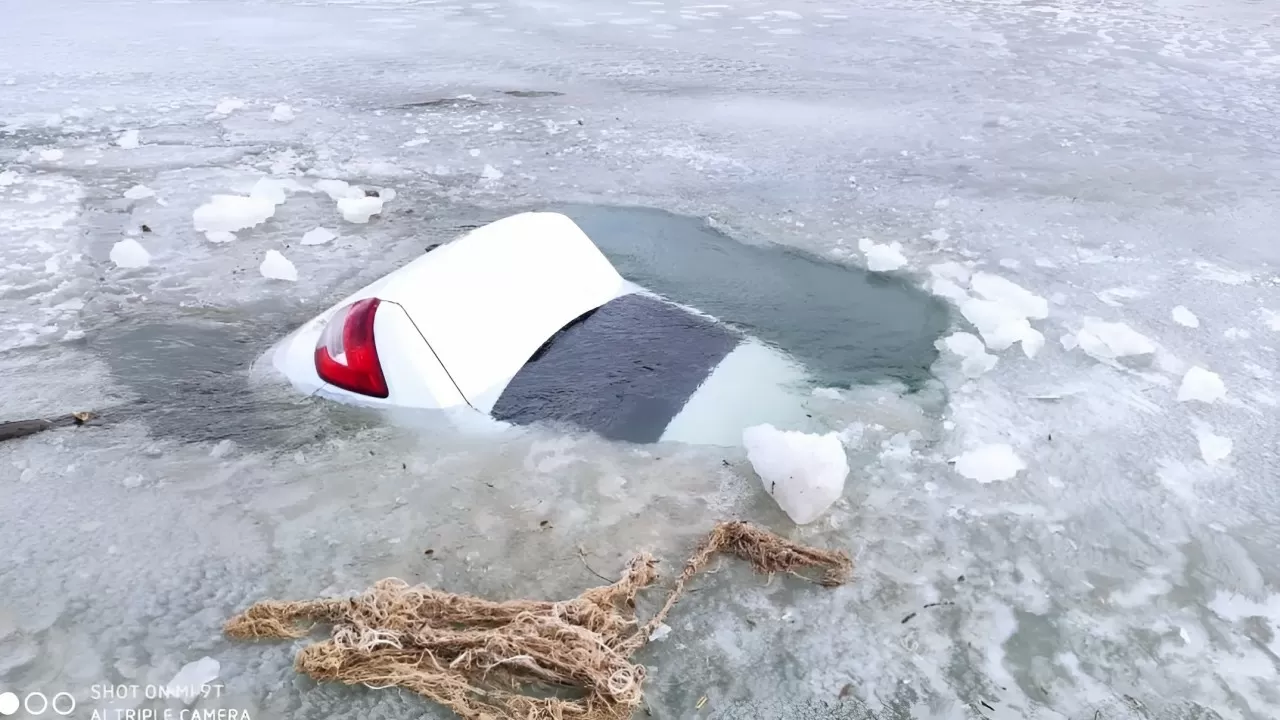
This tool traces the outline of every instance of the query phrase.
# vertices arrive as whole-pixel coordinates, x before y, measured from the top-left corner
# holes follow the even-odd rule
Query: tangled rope
[[[631,559],[618,581],[561,602],[522,600],[499,602],[447,593],[389,577],[354,598],[292,602],[260,601],[226,623],[224,633],[236,639],[301,638],[316,624],[332,625],[330,639],[302,648],[294,667],[317,680],[367,685],[374,688],[401,687],[429,698],[468,720],[625,720],[641,703],[646,668],[629,660],[667,616],[685,590],[686,583],[718,552],[732,552],[762,574],[823,568],[817,583],[830,588],[847,582],[853,566],[847,554],[803,546],[743,522],[718,523],[689,559],[661,610],[642,627],[635,616],[635,597],[657,579],[656,560],[646,553]],[[536,697],[518,692],[537,684],[559,691],[551,697]]]

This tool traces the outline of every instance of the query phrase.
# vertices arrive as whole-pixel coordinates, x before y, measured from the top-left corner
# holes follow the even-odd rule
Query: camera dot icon
[[[18,696],[12,692],[0,693],[0,716],[10,716],[16,713],[20,706],[20,701]]]

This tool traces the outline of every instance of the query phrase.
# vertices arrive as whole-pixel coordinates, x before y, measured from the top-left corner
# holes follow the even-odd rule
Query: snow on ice
[[[292,262],[282,255],[278,250],[268,250],[260,266],[260,272],[264,278],[296,282],[298,278],[296,269]]]
[[[137,149],[140,145],[139,131],[135,129],[131,129],[121,134],[116,141],[117,146],[123,149]]]
[[[281,123],[288,123],[293,121],[296,117],[294,109],[287,104],[281,103],[275,106],[270,117],[270,121]]]
[[[952,460],[955,470],[964,477],[984,484],[1012,479],[1020,472],[1026,469],[1026,465],[1006,443],[987,444],[966,452]]]
[[[339,211],[344,219],[350,223],[363,224],[368,223],[372,216],[381,212],[383,208],[384,198],[371,196],[363,197],[345,197],[338,200],[337,205]]]
[[[64,158],[64,151],[54,148],[56,149],[48,149],[39,151],[39,156],[42,161],[49,162],[55,162]]]
[[[1179,325],[1190,328],[1198,328],[1200,324],[1198,317],[1184,306],[1179,305],[1172,309],[1171,314],[1173,321]]]
[[[8,170],[0,173],[0,187],[4,187],[18,184],[22,180],[16,171]]]
[[[1211,404],[1225,398],[1226,394],[1225,384],[1218,374],[1198,366],[1194,366],[1185,373],[1180,385],[1177,396],[1178,402],[1197,401],[1204,403]]]
[[[135,200],[139,200],[155,196],[155,192],[151,189],[144,185],[139,184],[132,187],[125,191],[123,195],[126,199]]]
[[[272,199],[260,197],[220,194],[213,196],[210,202],[197,208],[193,214],[193,222],[196,230],[208,233],[220,232],[231,233],[259,225],[274,215],[277,206]],[[227,240],[215,240],[210,236],[210,241],[223,242]]]
[[[862,238],[858,243],[859,250],[865,254],[868,269],[874,272],[891,272],[906,266],[907,260],[902,251],[901,244],[896,242],[888,244],[876,244],[868,238]]]
[[[742,439],[749,460],[767,491],[783,511],[796,523],[802,525],[815,521],[842,495],[849,468],[846,453],[837,433],[821,435],[779,430],[771,425],[766,424],[750,427],[743,431]]]
[[[486,164],[482,170],[481,177],[485,180],[491,181],[499,179],[503,177],[504,173],[490,164]]]
[[[306,245],[319,245],[328,243],[336,238],[337,234],[323,227],[317,227],[305,233],[301,239],[301,244]]]
[[[132,238],[127,238],[116,243],[110,252],[109,259],[118,267],[128,269],[139,268],[149,266],[151,258],[150,254],[142,245]]]
[[[233,241],[237,238],[234,233],[226,231],[210,231],[205,233],[206,238],[209,242],[221,244],[222,243],[228,243]]]

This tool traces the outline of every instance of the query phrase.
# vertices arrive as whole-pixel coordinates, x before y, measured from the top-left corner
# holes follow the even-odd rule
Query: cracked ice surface
[[[212,657],[229,691],[222,704],[274,719],[447,717],[406,694],[312,685],[294,678],[291,645],[228,644],[217,632],[224,618],[254,599],[351,591],[387,575],[490,596],[567,596],[596,581],[577,554],[608,575],[637,547],[664,556],[668,575],[714,518],[738,516],[789,529],[739,454],[693,448],[630,448],[548,431],[466,436],[429,418],[418,432],[243,380],[256,354],[321,308],[470,226],[529,203],[570,200],[649,204],[707,217],[740,236],[859,263],[859,238],[897,249],[918,281],[956,307],[956,332],[973,333],[961,307],[967,298],[997,345],[1029,341],[1039,352],[1000,351],[998,364],[967,338],[936,365],[942,390],[904,398],[884,387],[823,393],[820,419],[848,440],[851,473],[841,502],[795,538],[849,549],[858,558],[855,582],[834,592],[759,579],[730,562],[676,609],[668,638],[643,653],[655,717],[687,718],[704,695],[709,718],[941,717],[1255,719],[1280,717],[1280,490],[1276,483],[1278,252],[1275,241],[1280,57],[1267,3],[910,1],[698,4],[609,2],[161,2],[9,0],[0,38],[0,377],[6,378],[5,418],[121,406],[116,422],[99,429],[52,433],[1,446],[0,686],[75,690],[106,682],[167,683],[186,664]],[[228,242],[210,243],[193,225],[193,212],[216,195],[252,196],[264,177],[270,198]],[[342,221],[336,202],[359,188],[396,188],[396,200],[326,244],[302,244],[306,232]],[[1007,446],[1025,467],[1007,482],[975,483],[947,461],[986,446]],[[1230,392],[1212,402],[1177,402],[1182,380],[1193,367],[1211,369]],[[116,268],[110,254],[126,238],[151,253],[146,270]],[[300,281],[273,282],[258,271],[269,250],[290,258]],[[286,181],[342,181],[318,192],[270,192]],[[1081,351],[1034,339],[1026,326],[1055,339],[1087,331]],[[1193,307],[1198,332],[1170,313]],[[954,354],[982,362],[966,374]],[[154,197],[124,196],[143,184]]]

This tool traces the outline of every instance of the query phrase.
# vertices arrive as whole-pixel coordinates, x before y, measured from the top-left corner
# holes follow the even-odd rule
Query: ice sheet
[[[720,3],[729,7],[611,2],[98,2],[11,0],[0,26],[0,364],[7,419],[123,404],[130,414],[100,429],[57,431],[0,448],[5,507],[22,509],[0,521],[0,687],[87,688],[103,682],[167,683],[192,658],[217,657],[229,692],[221,704],[266,718],[449,717],[405,693],[295,683],[292,646],[226,643],[220,622],[252,600],[354,590],[389,574],[495,598],[572,596],[643,547],[663,557],[666,578],[714,519],[741,516],[784,529],[788,521],[753,478],[745,456],[681,447],[626,447],[550,430],[473,436],[428,419],[413,431],[241,380],[256,355],[321,308],[462,230],[513,209],[569,200],[654,205],[707,219],[749,243],[774,242],[857,265],[871,261],[857,240],[871,237],[896,273],[929,288],[955,307],[955,331],[975,335],[999,362],[980,374],[963,371],[964,354],[942,353],[936,386],[840,388],[815,415],[849,444],[847,496],[795,537],[853,552],[858,576],[848,588],[822,592],[781,577],[767,584],[731,562],[703,579],[670,619],[671,635],[646,650],[648,702],[657,718],[687,718],[703,696],[709,718],[959,717],[1271,720],[1280,715],[1277,669],[1280,499],[1272,474],[1277,388],[1276,121],[1280,66],[1268,3],[1040,2]],[[246,196],[262,176],[344,184],[261,204],[233,229],[198,230],[191,214],[217,194]],[[300,248],[305,232],[341,221],[335,202],[390,184],[401,192],[372,222],[342,225],[342,241]],[[1048,316],[1015,292],[1023,322],[998,309],[985,334],[963,317],[966,299],[1010,307],[1009,297],[979,293],[978,272],[1000,277],[1048,303]],[[989,443],[1006,443],[1027,466],[1007,481],[977,483],[948,462]],[[1212,403],[1177,399],[1191,367],[1211,369],[1228,392]],[[153,255],[147,269],[116,269],[110,253],[129,238]],[[298,262],[297,282],[271,281],[258,271],[269,250]],[[1030,358],[1011,347],[1037,343],[1026,327],[1053,339]],[[1172,317],[1178,305],[1195,312],[1198,330]],[[293,122],[272,120],[281,102],[295,109]],[[155,197],[124,197],[140,183]]]

